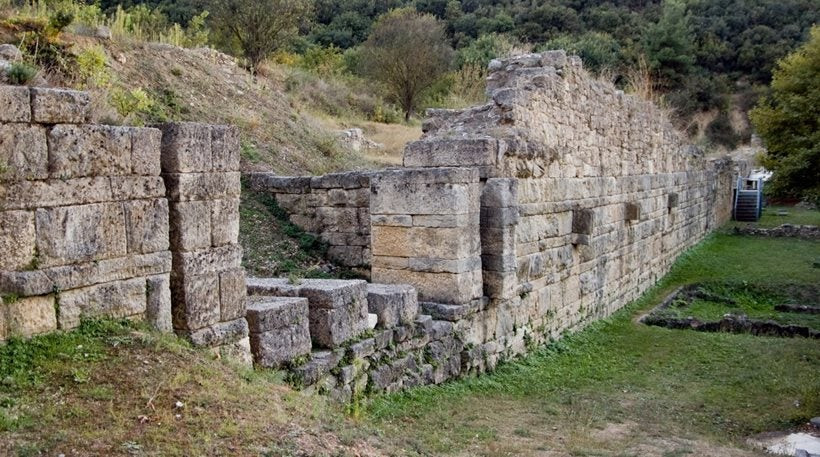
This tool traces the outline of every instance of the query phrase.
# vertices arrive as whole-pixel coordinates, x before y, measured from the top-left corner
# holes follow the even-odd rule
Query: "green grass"
[[[749,222],[742,222],[732,221],[724,227],[730,229],[734,227],[751,226],[766,228],[778,227],[783,224],[804,225],[820,225],[820,210],[794,207],[795,206],[766,206],[759,221],[753,223]]]
[[[792,283],[815,284],[820,282],[820,270],[812,268],[812,260],[820,254],[820,243],[790,239],[768,239],[715,234],[682,256],[668,276],[636,302],[606,320],[598,322],[489,375],[377,398],[367,406],[365,416],[403,446],[423,455],[452,454],[468,449],[471,455],[526,455],[536,453],[539,447],[574,455],[681,455],[692,446],[694,455],[754,455],[746,448],[739,454],[723,453],[710,446],[745,448],[743,438],[749,434],[799,425],[820,411],[820,347],[815,340],[759,337],[749,335],[711,334],[646,326],[636,322],[636,316],[648,310],[679,285],[714,280],[767,284]],[[665,443],[656,453],[640,447]],[[612,423],[625,429],[611,436]],[[519,430],[529,430],[530,438]]]
[[[667,316],[681,318],[691,316],[703,321],[718,321],[726,314],[743,315],[755,320],[771,320],[786,325],[790,324],[809,327],[820,330],[820,315],[803,313],[777,311],[775,307],[780,304],[792,304],[818,306],[818,288],[802,288],[792,285],[780,285],[776,287],[763,287],[739,283],[704,283],[702,289],[717,296],[730,299],[733,303],[722,300],[712,300],[699,298],[684,306],[672,306],[663,310],[654,311]]]

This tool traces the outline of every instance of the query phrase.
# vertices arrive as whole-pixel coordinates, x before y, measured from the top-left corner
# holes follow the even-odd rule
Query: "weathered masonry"
[[[672,127],[657,107],[587,75],[578,59],[555,51],[492,62],[488,82],[489,104],[464,110],[434,110],[424,125],[425,136],[405,149],[404,168],[364,173],[346,173],[316,177],[284,177],[261,173],[248,175],[252,188],[274,194],[280,205],[292,213],[292,220],[335,246],[345,246],[339,233],[356,233],[356,243],[367,256],[336,251],[338,260],[349,265],[368,265],[373,282],[411,285],[417,290],[421,313],[448,324],[437,333],[451,335],[460,347],[460,372],[485,370],[497,362],[617,310],[641,294],[661,277],[679,254],[729,218],[735,167],[728,159],[707,158]],[[433,378],[419,375],[404,378],[412,384]],[[253,284],[251,293],[261,293],[262,284]],[[417,360],[416,372],[423,372],[423,360]],[[384,366],[384,355],[378,355],[376,365]],[[369,195],[362,192],[367,182]]]
[[[326,241],[335,260],[368,273],[372,281],[244,278],[238,236],[240,178],[238,132],[232,127],[185,123],[136,128],[87,124],[88,96],[80,92],[0,86],[0,340],[75,327],[83,317],[112,316],[144,319],[161,329],[172,330],[201,346],[214,347],[260,366],[287,368],[295,379],[345,400],[366,392],[396,390],[492,369],[498,362],[611,313],[637,297],[665,273],[678,255],[730,217],[735,165],[728,160],[708,158],[687,143],[656,107],[588,76],[577,59],[557,51],[493,61],[488,82],[489,104],[464,110],[437,110],[424,124],[425,136],[406,147],[403,168],[315,177],[284,177],[255,172],[245,177],[254,190],[272,193],[294,222]]]
[[[242,252],[237,243],[240,181],[238,131],[232,127],[195,124],[167,124],[156,129],[87,124],[90,99],[86,93],[62,90],[6,86],[0,88],[0,296],[0,340],[77,327],[81,318],[98,316],[140,318],[165,331],[175,330],[201,345],[226,348],[249,360],[248,326],[244,318],[245,279],[240,264]]]

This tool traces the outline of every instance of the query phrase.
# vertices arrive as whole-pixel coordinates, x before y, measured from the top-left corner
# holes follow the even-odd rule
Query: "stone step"
[[[378,317],[376,328],[386,329],[401,325],[407,325],[413,323],[418,313],[419,308],[417,292],[415,288],[409,285],[393,284],[367,284],[367,298],[369,311]]]
[[[246,319],[249,325],[251,349],[255,364],[270,368],[280,367],[310,353],[311,347],[311,341],[309,329],[309,311],[307,299],[295,297],[249,297],[247,304]]]
[[[285,278],[246,278],[248,296],[269,296],[300,297],[308,299],[310,336],[315,346],[332,349],[361,334],[369,328],[369,321],[367,299],[367,282],[360,280],[305,279],[295,283]]]

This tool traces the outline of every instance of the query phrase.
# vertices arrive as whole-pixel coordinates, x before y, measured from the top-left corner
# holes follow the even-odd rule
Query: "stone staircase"
[[[407,285],[369,284],[362,280],[305,279],[293,284],[289,279],[247,278],[247,318],[254,363],[260,367],[287,369],[291,380],[304,387],[312,386],[340,401],[349,401],[356,395],[372,392],[395,391],[411,386],[438,383],[459,375],[462,371],[463,344],[456,336],[453,322],[433,319],[430,315],[420,314],[416,289]]]

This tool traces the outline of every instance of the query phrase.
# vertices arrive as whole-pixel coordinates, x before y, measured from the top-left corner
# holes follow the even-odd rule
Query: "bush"
[[[104,50],[101,46],[92,46],[81,51],[76,55],[77,71],[77,75],[82,86],[86,87],[90,86],[103,87],[108,85],[111,79],[107,66],[107,57]]]
[[[731,124],[728,114],[724,111],[719,114],[716,118],[707,125],[705,132],[706,137],[713,143],[727,147],[729,149],[735,149],[740,139],[738,134],[734,130]]]
[[[11,64],[10,68],[6,72],[9,82],[13,85],[25,85],[32,81],[37,74],[38,70],[34,67],[25,63],[20,62],[16,62]]]

